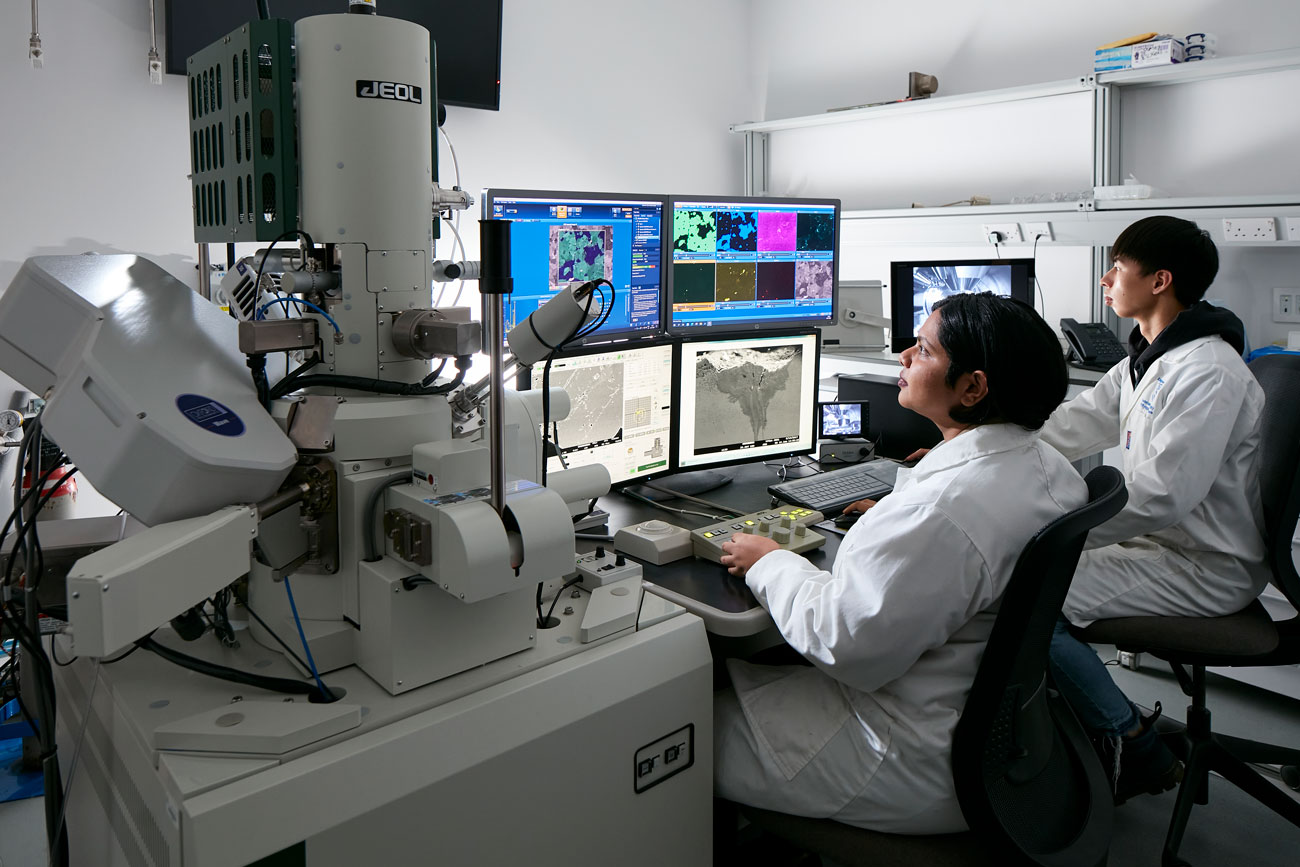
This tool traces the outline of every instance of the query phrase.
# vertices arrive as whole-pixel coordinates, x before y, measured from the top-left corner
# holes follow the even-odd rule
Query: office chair
[[[905,836],[866,831],[827,819],[810,819],[742,806],[738,809],[764,831],[847,867],[854,865],[992,865],[1021,864],[1095,867],[1106,862],[1113,815],[1112,796],[1108,780],[1083,729],[1062,697],[1047,687],[1047,663],[1050,638],[1089,530],[1115,515],[1128,499],[1120,471],[1103,465],[1088,474],[1089,503],[1049,524],[1028,542],[1014,568],[953,739],[953,770],[959,804],[972,831],[949,835]]]
[[[1162,855],[1163,865],[1187,864],[1176,855],[1194,804],[1208,804],[1208,772],[1213,771],[1300,827],[1300,805],[1245,763],[1300,765],[1300,750],[1259,743],[1212,733],[1206,699],[1206,667],[1295,665],[1300,662],[1300,617],[1275,623],[1257,599],[1236,615],[1201,618],[1144,616],[1102,620],[1077,633],[1083,641],[1114,645],[1125,651],[1147,653],[1169,662],[1184,693],[1191,698],[1183,738],[1168,738],[1170,745],[1186,760],[1186,770],[1175,804]],[[1292,540],[1300,512],[1300,355],[1263,355],[1249,365],[1267,396],[1261,423],[1260,480],[1268,560],[1273,572],[1273,582],[1295,608],[1300,609],[1300,581],[1292,556]]]

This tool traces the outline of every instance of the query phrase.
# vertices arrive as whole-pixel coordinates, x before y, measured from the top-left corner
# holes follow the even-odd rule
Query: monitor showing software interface
[[[790,335],[759,335],[713,339],[697,338],[683,339],[680,344],[680,381],[677,469],[691,470],[770,457],[809,453],[813,447],[817,396],[818,336],[815,332]]]
[[[639,333],[654,334],[661,330],[663,255],[661,237],[666,200],[662,197],[598,193],[487,190],[484,194],[485,216],[512,221],[510,230],[512,294],[505,298],[505,327],[507,331],[523,321],[566,283],[605,279],[614,285],[611,315],[590,339]]]
[[[839,200],[676,197],[671,200],[670,330],[684,332],[708,329],[723,331],[834,322]]]
[[[640,344],[604,351],[581,351],[556,357],[551,364],[550,385],[564,388],[572,405],[568,417],[553,424],[551,433],[560,456],[549,458],[547,472],[594,464],[606,465],[614,484],[645,479],[667,471],[671,454],[671,428],[673,373],[673,344],[661,341],[650,345]],[[531,387],[542,388],[544,365],[531,368]]]

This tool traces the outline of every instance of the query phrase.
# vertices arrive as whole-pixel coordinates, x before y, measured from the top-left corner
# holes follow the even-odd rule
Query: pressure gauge
[[[0,435],[9,434],[19,430],[21,428],[23,417],[21,413],[15,410],[0,410]]]

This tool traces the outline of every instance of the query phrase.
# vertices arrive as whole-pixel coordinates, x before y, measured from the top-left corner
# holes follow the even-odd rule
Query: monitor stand
[[[674,474],[656,482],[661,487],[679,494],[695,496],[722,487],[732,482],[732,477],[712,470],[700,470]],[[655,502],[659,502],[673,499],[673,495],[644,485],[628,487],[632,492]]]

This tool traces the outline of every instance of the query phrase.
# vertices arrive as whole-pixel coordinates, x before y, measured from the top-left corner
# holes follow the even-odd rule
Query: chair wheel
[[[1294,765],[1281,766],[1280,773],[1282,781],[1293,790],[1300,791],[1300,768]]]

